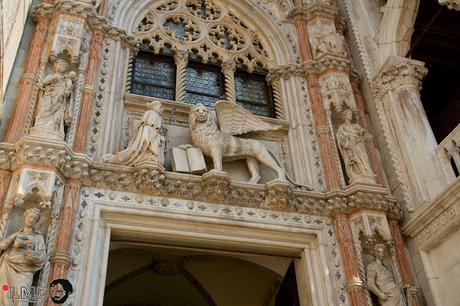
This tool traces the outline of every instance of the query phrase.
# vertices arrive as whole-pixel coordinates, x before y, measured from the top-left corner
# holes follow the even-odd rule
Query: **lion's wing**
[[[254,131],[276,130],[281,128],[281,125],[273,124],[265,121],[255,116],[247,110],[238,105],[238,104],[222,100],[217,102],[215,105],[215,110],[219,125],[221,131],[232,135],[238,135]]]

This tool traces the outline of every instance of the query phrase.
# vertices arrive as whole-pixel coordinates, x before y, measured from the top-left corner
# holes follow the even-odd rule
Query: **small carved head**
[[[343,122],[352,122],[353,118],[353,111],[349,109],[348,109],[342,112],[342,118]]]
[[[24,222],[26,226],[28,226],[32,227],[38,223],[41,217],[41,214],[40,209],[36,208],[30,208],[24,212]]]
[[[68,64],[62,59],[58,59],[54,62],[53,66],[53,70],[56,72],[62,73],[68,70]]]
[[[385,254],[386,248],[384,244],[376,244],[374,247],[374,256],[382,261],[385,256]]]
[[[162,114],[163,110],[163,107],[160,101],[154,100],[153,101],[147,104],[147,108],[156,112],[159,114]]]
[[[191,125],[195,121],[199,123],[203,123],[207,121],[209,116],[209,110],[204,105],[200,103],[192,107],[190,114],[190,121]]]

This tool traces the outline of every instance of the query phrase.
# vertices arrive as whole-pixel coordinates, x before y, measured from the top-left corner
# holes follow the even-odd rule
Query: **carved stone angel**
[[[160,134],[162,126],[162,120],[161,116],[163,109],[161,102],[157,101],[152,102],[147,104],[148,109],[143,116],[140,124],[134,135],[128,144],[127,148],[115,154],[108,154],[103,157],[101,161],[111,163],[134,166],[143,162],[151,162],[163,165],[164,161],[164,155],[162,145],[165,139],[163,135]]]
[[[192,107],[189,116],[189,124],[191,132],[192,143],[202,151],[204,155],[210,156],[213,161],[215,170],[222,171],[222,160],[234,160],[245,159],[251,176],[249,183],[257,183],[260,178],[259,168],[261,163],[266,165],[276,171],[280,180],[286,180],[285,170],[280,165],[274,157],[261,142],[256,140],[240,138],[233,136],[247,133],[253,131],[263,131],[279,129],[281,126],[263,121],[235,103],[224,101],[218,101],[215,105],[215,110],[217,117],[218,125],[213,115],[204,105],[200,104]]]
[[[346,171],[351,183],[356,181],[372,183],[374,182],[374,175],[371,169],[364,143],[364,135],[365,131],[358,123],[352,123],[353,113],[351,110],[345,110],[342,114],[343,122],[338,128],[336,136],[340,152],[342,156]]]
[[[60,140],[64,140],[64,126],[69,125],[71,120],[72,102],[74,85],[73,85],[76,73],[72,71],[65,75],[68,68],[67,63],[61,59],[57,59],[53,66],[53,73],[46,76],[39,85],[39,91],[37,107],[34,126],[31,130],[31,134]]]

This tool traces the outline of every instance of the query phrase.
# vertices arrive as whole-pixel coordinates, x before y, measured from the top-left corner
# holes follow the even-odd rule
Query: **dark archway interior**
[[[295,273],[292,259],[254,255],[228,256],[221,254],[215,254],[193,250],[175,249],[148,247],[133,247],[128,245],[110,250],[104,298],[104,305],[117,306],[198,306],[299,306],[299,301]]]
[[[426,112],[436,138],[439,143],[460,123],[460,12],[450,10],[445,6],[439,5],[437,1],[422,0],[419,7],[411,43],[411,48],[408,55],[412,58],[425,62],[429,72],[422,82],[421,98]]]

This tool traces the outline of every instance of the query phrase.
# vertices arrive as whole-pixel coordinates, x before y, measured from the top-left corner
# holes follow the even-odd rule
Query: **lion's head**
[[[214,125],[215,125],[215,121],[214,118],[207,107],[200,103],[192,107],[190,111],[189,118],[190,129],[195,129],[199,124]]]

